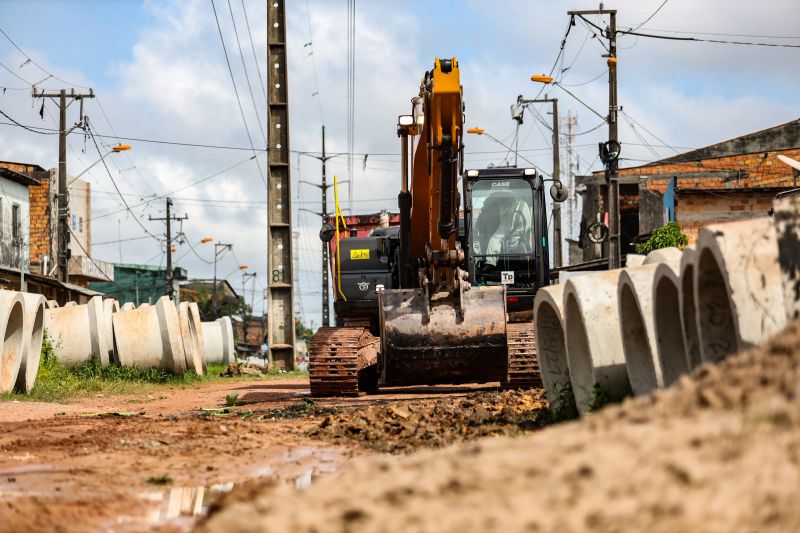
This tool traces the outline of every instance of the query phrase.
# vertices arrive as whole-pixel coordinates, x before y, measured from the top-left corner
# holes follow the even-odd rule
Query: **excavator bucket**
[[[461,305],[457,306],[458,294],[438,293],[429,300],[420,290],[385,290],[380,295],[381,329],[380,386],[393,386],[498,382],[505,381],[508,370],[508,347],[506,331],[505,287],[474,287],[461,294]]]

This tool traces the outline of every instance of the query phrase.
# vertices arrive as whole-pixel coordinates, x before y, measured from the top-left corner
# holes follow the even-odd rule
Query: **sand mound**
[[[205,531],[640,531],[800,531],[800,400],[800,322],[796,322],[766,346],[734,357],[717,367],[704,367],[669,390],[607,409],[578,422],[551,427],[527,438],[490,438],[437,451],[427,451],[403,457],[384,456],[356,461],[340,477],[322,479],[299,494],[284,486],[266,489],[247,501],[231,502],[199,527]]]

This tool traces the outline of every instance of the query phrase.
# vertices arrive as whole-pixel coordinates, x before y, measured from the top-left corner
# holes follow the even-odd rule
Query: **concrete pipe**
[[[563,400],[563,395],[573,396],[566,351],[563,317],[564,284],[559,284],[539,289],[534,302],[534,317],[536,345],[542,379],[548,400],[552,404],[556,405]]]
[[[611,270],[572,278],[565,284],[563,305],[567,361],[577,408],[582,415],[595,406],[598,392],[614,400],[624,398],[630,391],[619,326],[619,309],[617,303],[617,286],[621,270]]]
[[[64,307],[70,307],[79,305],[77,303],[73,301],[70,301],[65,303]]]
[[[654,274],[658,264],[649,264],[637,267],[627,268],[620,273],[618,287],[619,325],[628,376],[633,393],[637,396],[648,394],[664,384],[660,367],[656,359],[657,350],[654,331],[652,298]]]
[[[778,200],[773,203],[774,220],[779,254],[779,259],[786,311],[787,320],[794,320],[800,318],[800,197],[796,196]]]
[[[654,273],[652,294],[654,331],[655,335],[658,361],[665,386],[669,386],[676,382],[681,375],[688,373],[689,369],[681,320],[680,303],[680,288],[679,269],[672,265],[663,263],[657,265]]]
[[[119,302],[114,299],[105,299],[103,302],[103,309],[102,320],[99,331],[102,339],[102,343],[105,348],[105,352],[102,356],[101,362],[105,365],[110,364],[120,364],[114,349],[113,334],[113,326],[112,315],[120,310]]]
[[[701,364],[701,359],[696,314],[694,283],[694,276],[696,256],[696,249],[693,245],[684,249],[680,265],[679,276],[680,302],[680,316],[683,333],[684,349],[687,359],[688,369],[692,370]]]
[[[662,263],[666,263],[678,265],[680,262],[682,255],[681,250],[675,247],[668,247],[654,250],[649,253],[642,264],[645,265]]]
[[[0,333],[2,333],[0,348],[0,393],[8,393],[14,389],[21,365],[24,351],[24,300],[20,293],[14,291],[0,290]]]
[[[148,307],[122,311],[113,314],[112,318],[116,353],[121,365],[142,368],[159,368],[167,371],[170,366],[164,353],[158,318],[155,308]]]
[[[49,309],[58,308],[59,306],[58,302],[55,300],[47,300],[46,303],[46,309]]]
[[[47,310],[46,326],[58,360],[69,368],[74,368],[91,360],[96,360],[108,365],[108,349],[105,343],[106,339],[99,334],[103,319],[103,305],[101,296],[94,296],[87,304],[68,306]]]
[[[126,311],[131,310],[136,308],[135,304],[132,302],[127,302],[120,307],[120,311]]]
[[[181,333],[180,318],[177,305],[167,296],[160,297],[155,306],[158,317],[164,350],[168,357],[170,364],[170,370],[176,374],[182,374],[186,372],[187,368]]]
[[[15,387],[18,392],[29,393],[34,387],[39,368],[44,332],[44,319],[46,300],[42,295],[27,293],[20,293],[24,301],[23,334],[23,343],[21,363],[18,374]]]
[[[229,316],[225,316],[216,320],[219,322],[222,331],[224,352],[223,359],[223,364],[230,364],[236,362],[235,344],[231,320]]]
[[[138,308],[146,308],[151,306],[150,304],[145,302],[145,303],[140,304]]]
[[[205,373],[207,369],[206,359],[204,353],[205,347],[204,336],[200,312],[198,304],[194,301],[189,303],[190,316],[194,323],[195,330],[198,340],[198,344],[200,352],[201,362],[203,373]]]
[[[701,354],[703,362],[719,362],[729,355],[759,344],[780,331],[787,324],[775,227],[770,217],[754,219],[711,225],[701,229],[698,239],[694,289]]]
[[[626,267],[630,267],[641,266],[646,258],[646,255],[634,254],[628,254],[626,257]]]
[[[142,306],[136,309],[113,313],[113,326],[117,353],[121,364],[125,366],[134,366],[138,368],[157,368],[177,374],[183,374],[186,369],[185,354],[182,343],[178,311],[174,303],[164,295],[155,306]]]
[[[204,357],[206,365],[213,364],[222,364],[224,359],[225,351],[221,324],[216,320],[211,322],[202,322],[203,337],[204,343]]]
[[[186,369],[193,370],[199,375],[203,375],[202,349],[200,343],[200,337],[203,333],[198,333],[197,323],[194,319],[194,315],[188,302],[181,302],[178,306],[182,346],[185,358]]]

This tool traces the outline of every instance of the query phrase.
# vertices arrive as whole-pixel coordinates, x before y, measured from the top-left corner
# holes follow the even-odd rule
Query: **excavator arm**
[[[462,168],[462,139],[464,108],[457,59],[436,59],[433,69],[425,73],[421,83],[419,95],[412,100],[412,114],[400,117],[398,128],[403,150],[403,169],[399,204],[401,212],[400,247],[401,290],[384,290],[379,297],[382,348],[380,366],[382,384],[405,385],[409,384],[502,381],[507,374],[507,353],[505,295],[503,287],[470,287],[464,267],[464,254],[456,239],[459,205],[458,183]],[[411,166],[411,185],[407,174]]]

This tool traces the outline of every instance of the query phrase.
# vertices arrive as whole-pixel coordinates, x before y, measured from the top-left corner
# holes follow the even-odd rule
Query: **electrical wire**
[[[74,240],[80,248],[84,253],[86,258],[88,258],[90,261],[107,280],[113,283],[115,281],[104,273],[103,268],[99,266],[83,246],[77,236],[69,225],[66,226],[70,234],[75,238]]]
[[[702,42],[723,44],[766,47],[789,48],[800,48],[800,44],[771,43],[755,42],[737,41],[714,39],[709,39],[697,37],[683,37],[649,34],[638,32],[631,30],[619,30],[617,34],[632,35],[642,37],[667,40],[680,41]]]
[[[231,65],[225,44],[218,16],[216,10],[214,0],[210,0],[216,23],[229,74],[231,79],[238,107],[240,111],[246,134],[254,156],[256,155],[256,151],[254,145],[249,129],[233,73]],[[268,188],[267,182],[260,164],[256,158],[256,164],[258,168],[260,176],[265,188]]]
[[[638,30],[640,28],[652,19],[666,4],[669,0],[663,0],[663,1],[659,6],[650,16],[634,28],[633,32],[634,31]]]
[[[241,60],[249,92],[259,128],[259,131],[266,147],[268,145],[264,128],[260,118],[260,114],[253,92],[247,67],[245,62],[243,50],[242,49],[237,27],[232,9],[231,1],[227,0],[228,5],[234,31],[235,37]]]
[[[52,78],[61,82],[69,86],[77,88],[90,89],[90,87],[79,85],[60,78],[47,70],[22,50],[0,26],[0,32],[28,61],[37,67],[46,74],[48,74],[48,78]]]
[[[268,99],[265,90],[262,73],[261,73],[259,64],[261,64],[257,57],[251,31],[251,29],[247,12],[245,1],[241,0],[242,9],[244,14],[248,34],[252,52],[253,52],[253,57],[257,72],[259,81],[264,98],[265,102]]]
[[[314,92],[311,97],[316,97],[320,115],[320,121],[322,125],[325,125],[321,94],[319,88],[318,77],[313,40],[310,8],[308,0],[306,0],[306,14],[308,30],[308,35],[309,41],[306,46],[310,46],[311,50],[308,57],[311,57],[314,80]]]
[[[94,145],[97,150],[98,154],[101,158],[101,162],[107,173],[109,178],[123,203],[125,205],[126,209],[134,218],[137,223],[144,231],[148,235],[160,243],[163,240],[150,232],[142,223],[128,204],[121,192],[108,167],[98,144],[92,133],[91,129],[87,127],[86,130]]]

